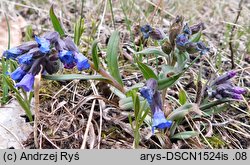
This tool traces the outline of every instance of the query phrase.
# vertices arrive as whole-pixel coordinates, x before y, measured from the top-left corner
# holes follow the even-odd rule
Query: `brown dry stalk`
[[[40,87],[41,77],[41,73],[43,69],[42,65],[41,64],[41,69],[39,73],[35,76],[34,89],[34,93],[35,105],[34,112],[35,110],[34,123],[34,139],[35,147],[37,148],[39,147],[38,138],[38,133],[37,129],[38,131],[37,125],[39,117],[39,104],[40,106],[39,99],[39,93]]]
[[[233,45],[233,41],[234,33],[236,26],[237,23],[242,10],[242,6],[243,0],[241,0],[239,3],[238,8],[238,12],[233,25],[231,31],[229,42],[230,56],[232,68],[233,69],[235,68],[234,55]]]

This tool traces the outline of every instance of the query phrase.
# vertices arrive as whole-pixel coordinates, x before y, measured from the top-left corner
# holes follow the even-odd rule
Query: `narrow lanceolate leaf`
[[[145,49],[141,51],[136,53],[137,54],[142,54],[147,55],[152,54],[165,57],[167,56],[169,56],[160,49],[158,48],[148,48],[146,49]]]
[[[123,86],[123,83],[121,78],[120,71],[118,65],[118,61],[119,43],[119,33],[118,31],[114,31],[111,36],[108,43],[107,52],[107,59],[108,69],[111,75],[119,84]]]
[[[136,120],[139,120],[140,116],[139,117],[140,107],[140,102],[139,97],[135,91],[132,96],[133,104],[134,111]]]
[[[199,32],[193,35],[192,36],[190,39],[191,42],[198,42],[200,39],[202,34],[200,30]]]
[[[202,113],[200,109],[198,108],[197,104],[191,103],[187,103],[182,106],[176,109],[168,115],[168,120],[175,121],[182,120],[188,113],[193,112],[200,116],[202,115]]]
[[[98,44],[97,46],[98,42],[95,40],[92,45],[92,57],[95,69],[97,72],[99,69],[99,63],[100,63],[98,55]]]
[[[171,139],[182,139],[182,140],[191,138],[196,136],[200,134],[199,133],[195,131],[184,131],[186,132],[181,132],[176,134],[171,137]]]
[[[73,74],[56,75],[56,74],[54,75],[43,75],[42,77],[49,80],[61,81],[72,80],[76,80],[74,79],[81,80],[98,80],[107,81],[109,80],[104,77],[99,75],[90,75],[74,74]]]
[[[152,69],[148,66],[139,61],[137,61],[138,66],[142,73],[145,79],[147,80],[151,78],[153,78],[157,80],[158,78]]]
[[[179,101],[181,105],[184,105],[185,104],[187,99],[186,96],[186,92],[184,90],[180,90],[179,93]]]
[[[61,24],[59,20],[55,14],[54,12],[53,5],[52,5],[50,9],[50,13],[49,11],[51,21],[52,21],[53,26],[56,32],[57,31],[60,35],[60,36],[64,36],[65,33],[64,32],[63,27],[62,29]]]
[[[175,85],[174,84],[179,78],[182,74],[183,73],[179,73],[179,74],[174,75],[170,77],[158,80],[158,88],[159,90],[163,90],[164,89],[173,86],[171,85]]]

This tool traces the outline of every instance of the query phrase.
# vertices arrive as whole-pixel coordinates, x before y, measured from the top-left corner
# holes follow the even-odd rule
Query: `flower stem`
[[[113,86],[122,92],[123,93],[127,92],[126,91],[125,88],[120,85],[114,78],[103,69],[99,67],[99,70],[96,70],[94,64],[90,61],[89,60],[90,67],[104,77],[110,80],[112,82],[109,84]]]

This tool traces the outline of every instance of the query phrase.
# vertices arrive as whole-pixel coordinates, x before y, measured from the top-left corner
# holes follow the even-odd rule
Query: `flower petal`
[[[172,121],[169,121],[166,119],[164,114],[163,111],[156,111],[153,115],[153,122],[152,127],[155,128],[153,127],[161,129],[170,128],[172,124]]]
[[[27,92],[32,91],[33,89],[34,80],[34,76],[30,73],[29,73],[25,75],[20,82],[16,84],[16,87],[20,87],[22,88]]]
[[[15,81],[19,81],[25,76],[26,72],[20,67],[17,68],[17,69],[10,74],[10,77]]]
[[[44,38],[36,36],[35,35],[35,40],[38,44],[38,46],[41,52],[44,53],[48,53],[50,50],[50,42]]]
[[[88,60],[84,55],[80,53],[74,52],[74,55],[75,61],[77,64],[77,68],[80,72],[81,71],[84,69],[84,70],[89,69],[90,65],[88,62]]]
[[[7,58],[8,59],[14,59],[23,53],[22,52],[22,51],[16,47],[12,48],[8,50],[4,51],[3,56]]]

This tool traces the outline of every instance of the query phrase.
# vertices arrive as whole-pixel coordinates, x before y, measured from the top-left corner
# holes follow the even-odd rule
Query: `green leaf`
[[[184,105],[185,104],[187,100],[186,96],[186,92],[184,90],[180,90],[179,93],[179,101],[181,105]]]
[[[20,106],[22,107],[26,114],[29,119],[29,121],[33,121],[32,114],[30,110],[30,105],[26,102],[25,101],[22,97],[17,94],[15,94],[15,96]]]
[[[152,69],[146,65],[139,61],[137,61],[138,66],[142,73],[145,79],[147,80],[151,78],[158,80],[158,78]]]
[[[132,94],[133,106],[136,120],[139,120],[140,118],[139,114],[140,110],[140,102],[139,98],[137,94],[138,93],[134,91],[133,96]]]
[[[121,78],[120,71],[118,65],[118,60],[119,42],[119,33],[118,31],[114,31],[111,35],[111,36],[108,43],[107,52],[107,59],[108,69],[111,75],[119,84],[123,86],[123,83]]]
[[[121,98],[119,101],[119,107],[123,110],[129,110],[133,108],[134,106],[132,97],[127,97],[125,98]],[[139,98],[140,102],[144,101],[144,98],[140,97]]]
[[[92,57],[95,69],[97,72],[99,69],[99,65],[100,61],[98,55],[98,42],[99,41],[95,40],[92,45],[92,51],[91,49],[92,53]]]
[[[178,66],[177,68],[180,73],[184,68],[189,59],[189,53],[187,52],[176,52],[176,54],[175,54],[177,58],[177,62]]]
[[[174,84],[179,78],[183,73],[179,73],[179,74],[174,75],[170,77],[158,80],[158,88],[159,90],[163,90],[164,89],[173,86],[171,85],[175,85]]]
[[[43,75],[42,77],[49,80],[61,81],[72,80],[78,79],[79,80],[95,80],[110,81],[104,77],[103,77],[99,75],[90,75],[74,74],[66,74],[60,75],[57,74],[53,75]]]
[[[182,120],[188,113],[192,111],[198,113],[196,114],[202,115],[202,113],[199,109],[196,104],[192,103],[187,103],[182,106],[176,109],[167,116],[168,120],[175,121]]]
[[[154,48],[148,48],[143,50],[139,52],[134,53],[137,54],[142,54],[147,55],[152,54],[164,57],[169,56],[161,50],[162,49],[156,48],[152,47]]]
[[[65,35],[64,31],[61,26],[61,24],[59,20],[55,14],[54,12],[53,5],[52,5],[50,9],[49,16],[50,14],[50,18],[52,22],[53,26],[56,32],[57,31],[60,35],[60,36],[64,36]]]
[[[200,39],[202,34],[200,30],[199,32],[193,35],[192,36],[189,41],[194,42],[198,42]]]
[[[196,136],[200,134],[199,133],[195,131],[184,131],[186,132],[181,132],[176,134],[171,137],[171,139],[181,139],[182,140],[191,138]]]
[[[227,99],[220,99],[222,100],[218,100],[204,104],[203,103],[200,107],[200,109],[203,111],[210,108],[224,103],[232,101],[233,100]]]
[[[74,43],[79,46],[80,42],[80,39],[85,29],[84,26],[84,20],[81,18],[79,18],[76,22],[74,26]]]

